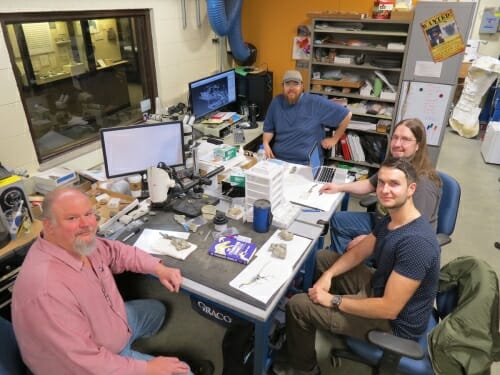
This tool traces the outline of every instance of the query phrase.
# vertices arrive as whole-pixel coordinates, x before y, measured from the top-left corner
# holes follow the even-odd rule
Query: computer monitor
[[[189,83],[189,94],[191,111],[197,120],[204,117],[213,112],[219,111],[237,100],[236,82],[235,69],[230,70],[215,74],[193,82]]]
[[[185,161],[183,146],[183,123],[179,121],[177,122],[170,122],[121,127],[105,128],[101,129],[101,139],[106,176],[110,178],[145,172],[151,166],[156,167],[160,161],[170,167],[183,166]]]

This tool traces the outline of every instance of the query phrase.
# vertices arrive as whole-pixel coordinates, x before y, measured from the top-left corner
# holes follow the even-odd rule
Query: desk
[[[257,122],[258,127],[253,129],[244,129],[245,141],[243,144],[240,144],[244,150],[255,152],[258,150],[259,146],[262,142],[263,122]],[[224,144],[234,145],[238,145],[234,143],[234,139],[232,133],[223,138]]]
[[[196,233],[190,235],[189,241],[198,245],[198,249],[194,252],[184,261],[177,260],[169,257],[162,257],[169,266],[178,267],[183,275],[183,281],[182,288],[184,292],[210,302],[254,324],[255,328],[254,367],[254,375],[260,375],[264,374],[268,365],[267,359],[269,350],[268,337],[271,326],[273,315],[280,300],[286,293],[288,286],[295,276],[303,267],[307,260],[314,251],[316,242],[322,231],[322,227],[317,225],[303,222],[294,222],[288,229],[299,235],[312,239],[311,243],[294,266],[293,271],[285,283],[273,297],[265,304],[229,286],[229,282],[243,269],[244,265],[208,255],[208,247],[212,241],[204,240],[204,236]],[[241,234],[250,237],[259,247],[263,245],[276,228],[271,228],[269,233],[254,233],[250,224],[244,224],[239,221],[230,220],[228,226],[236,226]],[[148,228],[168,230],[179,230],[179,225],[174,222],[172,214],[159,212],[156,216],[152,216],[148,224]],[[213,224],[208,224],[202,228],[205,233]],[[313,273],[312,269],[307,271]]]
[[[34,220],[31,226],[30,232],[26,233],[23,233],[16,238],[16,240],[11,241],[6,245],[0,249],[0,258],[19,248],[22,248],[34,241],[38,236],[42,228],[42,223],[38,220]]]
[[[337,209],[344,198],[345,193],[336,193],[333,199],[333,203],[328,211],[323,211],[309,210],[305,207],[303,210],[295,220],[296,223],[303,223],[313,225],[320,225],[324,231],[325,226],[322,222],[328,223],[325,225],[329,225],[330,218]],[[291,185],[291,182],[287,182],[287,176],[289,181],[291,166],[289,166],[284,176],[284,196],[286,197],[291,195],[287,193],[287,188],[289,189]],[[307,260],[307,262],[305,266],[306,270],[314,270],[315,264],[315,256],[310,256]],[[309,167],[302,165],[294,165],[297,174],[310,173]],[[306,272],[304,276],[304,285],[312,285],[314,273]],[[322,249],[324,245],[324,241],[323,237],[327,234],[322,232],[317,242],[318,251]]]

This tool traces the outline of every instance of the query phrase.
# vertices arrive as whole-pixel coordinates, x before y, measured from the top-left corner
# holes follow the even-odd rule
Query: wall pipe
[[[196,13],[197,27],[200,28],[201,26],[201,15],[200,4],[200,0],[196,0]]]
[[[181,0],[181,5],[182,17],[183,29],[186,29],[187,25],[187,17],[186,4],[186,0]]]
[[[250,49],[243,40],[241,29],[241,12],[242,0],[207,0],[207,10],[209,21],[214,32],[220,36],[227,36],[228,38],[231,49],[231,53],[236,60],[243,61],[247,59],[250,55]]]

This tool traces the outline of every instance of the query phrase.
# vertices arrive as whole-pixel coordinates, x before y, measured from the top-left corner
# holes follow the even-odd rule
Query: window
[[[157,96],[156,78],[152,51],[151,28],[148,10],[116,10],[112,11],[0,14],[0,18],[35,148],[40,163],[97,140],[101,128],[134,124],[142,118],[140,103],[144,98],[153,98]]]

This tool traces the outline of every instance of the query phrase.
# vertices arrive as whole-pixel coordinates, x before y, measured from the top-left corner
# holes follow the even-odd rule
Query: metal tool
[[[248,281],[240,284],[239,287],[240,288],[244,286],[250,285],[260,280],[265,280],[272,276],[270,275],[268,275],[266,276],[262,274],[264,270],[269,264],[269,262],[265,264],[258,273],[257,275],[256,275]]]

